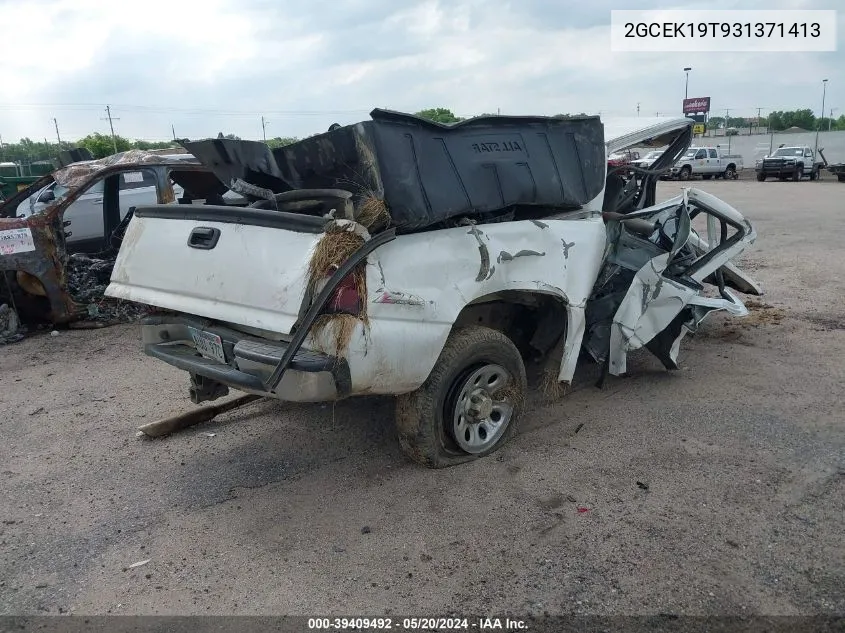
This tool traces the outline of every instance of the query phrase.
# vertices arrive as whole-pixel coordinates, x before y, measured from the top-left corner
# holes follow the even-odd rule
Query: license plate
[[[224,352],[221,338],[217,335],[194,328],[188,328],[192,339],[194,342],[197,350],[202,356],[219,362],[225,364],[226,360]]]

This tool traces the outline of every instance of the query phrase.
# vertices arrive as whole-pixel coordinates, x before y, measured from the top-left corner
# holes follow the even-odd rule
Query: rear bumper
[[[179,317],[148,317],[142,321],[142,336],[145,353],[191,374],[215,381],[243,392],[297,402],[317,402],[334,400],[348,396],[352,389],[349,368],[345,360],[309,350],[301,349],[295,354],[288,365],[280,383],[270,392],[264,385],[273,373],[288,347],[287,341],[271,341],[248,335],[200,318],[183,316]],[[226,363],[200,356],[192,339],[189,327],[220,336]]]

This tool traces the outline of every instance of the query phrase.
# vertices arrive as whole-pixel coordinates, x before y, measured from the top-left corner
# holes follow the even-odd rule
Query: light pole
[[[685,99],[689,98],[688,97],[688,87],[689,71],[693,70],[692,69],[691,67],[686,67],[682,70],[684,70],[686,76],[685,85]]]
[[[820,120],[816,131],[815,140],[814,157],[814,161],[816,160],[818,149],[818,144],[819,132],[821,125],[821,120]],[[822,102],[821,117],[823,117],[825,105],[826,89],[826,85],[829,79],[825,78],[823,81],[823,97]]]

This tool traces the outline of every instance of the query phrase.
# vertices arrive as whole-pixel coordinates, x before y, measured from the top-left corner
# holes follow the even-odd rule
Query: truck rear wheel
[[[736,179],[736,169],[733,165],[729,165],[725,170],[723,176],[725,180],[732,179]]]
[[[811,172],[809,177],[811,181],[814,181],[818,179],[819,175],[819,170],[814,168],[812,172]]]
[[[689,180],[691,175],[691,169],[689,166],[685,166],[680,170],[679,175],[679,179],[683,181]]]
[[[428,379],[418,390],[397,398],[396,420],[399,443],[404,453],[415,462],[430,468],[443,468],[479,458],[498,450],[515,434],[526,391],[526,373],[521,356],[513,342],[500,332],[480,325],[455,329],[450,335]]]
[[[765,175],[763,172],[758,172],[756,176],[757,180],[761,182],[766,180],[766,176]]]

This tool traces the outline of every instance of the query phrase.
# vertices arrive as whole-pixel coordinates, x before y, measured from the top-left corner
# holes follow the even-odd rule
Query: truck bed
[[[411,115],[376,109],[371,114],[372,120],[346,126],[273,150],[261,142],[219,139],[183,143],[186,149],[211,168],[226,185],[237,179],[279,194],[296,189],[344,189],[353,193],[357,202],[370,195],[385,202],[393,225],[399,233],[422,230],[454,217],[471,216],[482,222],[507,209],[523,206],[549,207],[561,210],[578,208],[602,193],[605,176],[605,154],[603,125],[598,117],[559,118],[541,117],[479,117],[452,125],[441,125]]]

